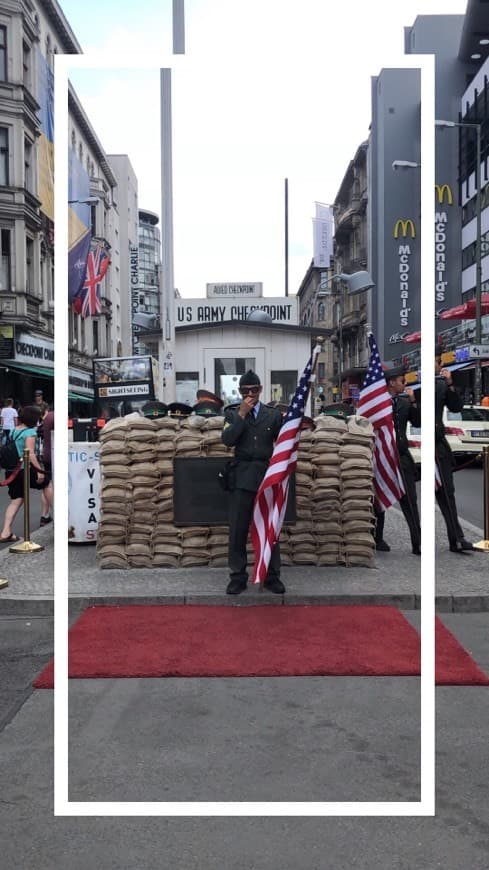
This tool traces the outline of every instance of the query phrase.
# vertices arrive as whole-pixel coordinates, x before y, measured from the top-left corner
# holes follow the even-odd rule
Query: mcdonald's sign
[[[442,184],[444,185],[435,184],[435,190],[438,196],[438,203],[441,205],[444,201],[446,195],[446,200],[448,205],[453,205],[453,196],[451,188],[448,184]]]
[[[397,239],[401,233],[404,238],[407,238],[409,231],[413,240],[416,236],[416,232],[414,222],[410,219],[398,219],[395,224],[393,234],[395,239]]]

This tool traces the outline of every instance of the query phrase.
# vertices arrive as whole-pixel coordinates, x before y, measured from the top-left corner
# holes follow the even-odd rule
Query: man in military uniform
[[[229,594],[239,594],[246,589],[248,576],[247,571],[247,541],[253,513],[255,497],[266,471],[273,452],[273,446],[282,425],[282,415],[278,409],[268,407],[259,400],[262,388],[258,375],[250,370],[239,380],[239,389],[242,399],[240,403],[226,408],[222,440],[226,446],[235,448],[235,479],[234,488],[229,494],[230,501],[229,516],[229,548],[228,555],[230,580],[225,591]],[[285,593],[285,588],[280,578],[280,552],[278,542],[272,552],[267,576],[263,586],[275,594]]]
[[[393,412],[393,419],[401,473],[404,485],[405,493],[398,502],[409,527],[413,554],[420,555],[421,531],[416,490],[416,466],[410,453],[406,431],[408,420],[414,426],[419,427],[421,423],[421,411],[414,391],[410,388],[405,388],[404,367],[393,367],[384,371],[388,390],[392,400]],[[385,511],[376,513],[377,517],[375,538],[377,550],[384,551],[390,550],[389,545],[383,540],[383,533],[385,518]]]
[[[437,345],[435,360],[435,459],[439,473],[441,485],[436,490],[436,497],[438,505],[443,515],[446,525],[450,551],[463,554],[467,551],[474,549],[472,543],[466,540],[458,519],[453,478],[453,456],[445,434],[445,427],[443,423],[443,410],[445,405],[449,411],[458,412],[462,410],[463,400],[453,384],[450,370],[441,367],[441,347]]]

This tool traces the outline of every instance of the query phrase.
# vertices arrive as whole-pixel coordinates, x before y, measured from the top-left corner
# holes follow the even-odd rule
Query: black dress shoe
[[[264,582],[264,588],[273,593],[277,594],[281,594],[285,593],[285,586],[279,578],[275,577],[270,577],[272,578],[267,578]]]
[[[462,546],[456,543],[452,543],[449,547],[451,553],[452,552],[457,553],[463,555],[468,555],[467,548],[464,549]],[[470,548],[471,550],[472,548],[472,544]]]
[[[415,555],[421,556],[421,552],[420,547],[413,547],[412,549],[412,553]]]
[[[390,552],[391,548],[390,547],[384,540],[379,540],[381,541],[376,542],[376,549],[377,551]]]
[[[473,544],[465,539],[463,539],[459,542],[460,544],[460,548],[463,550],[472,550],[474,549]]]
[[[237,595],[246,590],[247,585],[247,581],[238,578],[234,578],[229,581],[226,589],[226,593],[232,595]]]

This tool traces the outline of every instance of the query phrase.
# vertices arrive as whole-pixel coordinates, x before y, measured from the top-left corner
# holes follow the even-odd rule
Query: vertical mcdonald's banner
[[[88,174],[74,152],[70,148],[68,168],[69,173],[68,184],[69,198],[68,227],[68,242],[69,246],[68,259],[68,300],[71,304],[83,288],[90,245],[91,235],[91,217],[90,204],[86,202],[90,194],[90,180]]]
[[[41,202],[41,210],[50,220],[54,222],[54,75],[41,51],[38,46],[37,53],[38,87],[38,99],[40,107],[40,125],[41,129],[38,146],[39,152],[39,195]]]

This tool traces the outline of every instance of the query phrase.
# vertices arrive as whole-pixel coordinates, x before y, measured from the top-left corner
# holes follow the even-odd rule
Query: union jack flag
[[[288,408],[272,454],[268,468],[259,488],[255,499],[250,534],[255,557],[252,583],[261,583],[265,580],[273,548],[279,538],[286,510],[290,474],[296,469],[299,438],[305,408],[313,375],[315,359],[321,348],[317,346],[307,364]]]
[[[370,356],[368,369],[361,388],[357,414],[368,418],[372,424],[375,432],[374,457],[374,492],[380,510],[390,507],[401,498],[405,491],[402,479],[393,420],[392,400],[388,390],[377,346],[374,338],[372,334],[369,335]]]
[[[102,309],[102,305],[100,291],[100,283],[104,277],[110,263],[110,259],[107,253],[103,248],[102,245],[98,245],[96,249],[88,254],[85,278],[82,289],[81,317],[95,316],[101,313]]]

